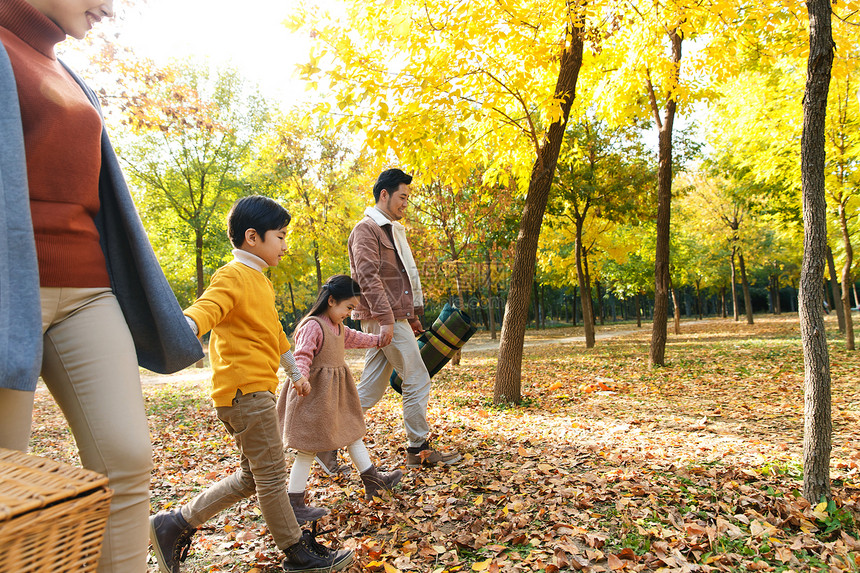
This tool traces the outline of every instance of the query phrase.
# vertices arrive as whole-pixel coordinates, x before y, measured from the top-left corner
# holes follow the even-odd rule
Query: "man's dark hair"
[[[279,230],[287,226],[291,219],[287,210],[278,203],[270,198],[258,195],[253,195],[241,198],[234,203],[228,215],[228,235],[232,244],[237,248],[241,247],[245,240],[245,234],[248,229],[254,229],[264,242],[265,233],[270,230]]]
[[[388,191],[390,196],[398,189],[401,184],[409,185],[412,181],[412,176],[395,167],[384,171],[380,174],[373,188],[374,199],[378,203],[383,189]]]

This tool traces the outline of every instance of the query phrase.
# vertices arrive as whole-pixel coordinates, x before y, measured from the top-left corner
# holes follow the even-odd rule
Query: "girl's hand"
[[[311,386],[307,378],[303,376],[303,377],[298,380],[293,382],[294,388],[299,396],[304,396],[308,395],[311,390]]]

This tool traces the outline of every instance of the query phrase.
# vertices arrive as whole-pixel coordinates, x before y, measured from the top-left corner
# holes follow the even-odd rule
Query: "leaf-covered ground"
[[[860,569],[858,533],[860,436],[860,352],[846,352],[830,322],[834,433],[831,469],[835,500],[828,505],[810,505],[800,496],[803,418],[803,364],[796,316],[758,317],[754,327],[724,319],[682,323],[682,335],[669,335],[667,367],[653,370],[647,366],[649,329],[602,341],[588,352],[578,343],[547,341],[581,335],[581,329],[557,329],[529,335],[523,366],[523,406],[503,409],[492,406],[495,350],[466,352],[459,367],[448,367],[435,378],[430,414],[437,444],[460,450],[465,460],[450,469],[406,470],[399,398],[392,392],[368,414],[367,446],[380,467],[404,469],[405,477],[393,495],[365,503],[357,474],[333,480],[315,471],[309,484],[313,503],[333,510],[320,524],[338,530],[326,539],[356,550],[357,561],[350,571],[420,572],[471,571],[823,571]],[[174,506],[235,469],[238,459],[207,398],[207,382],[191,369],[165,383],[144,385],[157,464],[152,483],[153,511]],[[252,498],[219,515],[197,534],[183,571],[278,572],[280,559]],[[74,445],[49,394],[38,391],[33,452],[74,462]],[[486,335],[469,344],[486,349]],[[629,323],[602,330],[630,331]]]

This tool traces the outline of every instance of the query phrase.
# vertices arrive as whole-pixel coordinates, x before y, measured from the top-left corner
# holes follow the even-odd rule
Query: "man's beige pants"
[[[389,386],[391,373],[396,369],[402,380],[402,403],[403,419],[409,447],[419,447],[427,440],[429,433],[427,414],[431,388],[431,379],[421,356],[416,337],[407,320],[396,320],[394,324],[392,343],[385,347],[367,349],[364,366],[357,389],[362,407],[365,412],[380,400]],[[372,334],[379,334],[380,328],[378,321],[371,319],[361,320],[361,327],[364,332]]]
[[[142,573],[147,570],[146,559],[148,543],[149,488],[152,465],[152,452],[135,348],[122,312],[110,288],[41,288],[43,344],[42,378],[64,414],[73,434],[84,467],[108,476],[110,486],[114,491],[98,569],[100,573]],[[30,433],[34,393],[0,388],[0,447],[26,451]]]

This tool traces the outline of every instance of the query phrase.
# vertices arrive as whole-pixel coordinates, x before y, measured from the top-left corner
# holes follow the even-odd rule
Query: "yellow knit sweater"
[[[278,380],[279,356],[291,348],[280,322],[275,305],[273,285],[263,273],[235,260],[216,270],[207,289],[184,313],[196,323],[200,336],[211,330],[209,354],[213,372],[211,396],[216,407],[230,406],[237,390],[245,394],[260,391],[277,392]]]

